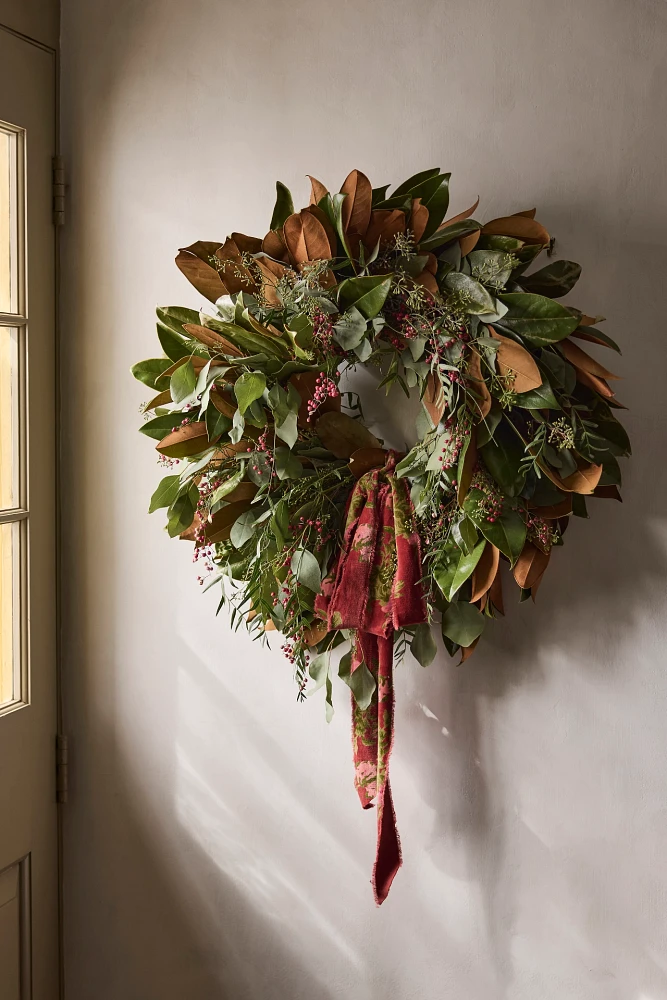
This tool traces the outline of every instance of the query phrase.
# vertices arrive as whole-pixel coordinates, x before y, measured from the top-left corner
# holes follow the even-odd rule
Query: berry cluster
[[[327,398],[334,398],[340,395],[338,388],[335,382],[323,373],[320,373],[317,378],[314,389],[314,394],[308,401],[307,407],[308,411],[308,420],[311,421],[319,407],[325,402]]]

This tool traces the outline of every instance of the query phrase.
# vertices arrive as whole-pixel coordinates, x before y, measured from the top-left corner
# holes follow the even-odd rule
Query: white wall
[[[666,6],[657,0],[375,0],[226,0],[63,0],[63,119],[71,192],[64,261],[67,711],[76,773],[66,819],[68,1000],[506,1000],[665,1000],[667,996],[667,749],[665,445],[665,176]],[[169,542],[146,503],[158,477],[149,441],[136,433],[143,393],[128,366],[154,352],[153,305],[200,301],[171,263],[176,247],[231,232],[264,233],[278,177],[306,199],[306,171],[335,186],[356,165],[379,185],[433,164],[453,171],[454,204],[463,209],[480,193],[482,218],[537,205],[562,254],[584,264],[576,302],[609,317],[607,328],[626,348],[619,365],[636,453],[620,504],[597,502],[590,522],[575,521],[534,606],[511,604],[469,663],[459,669],[444,655],[426,672],[411,661],[399,669],[394,789],[406,862],[385,905],[376,912],[368,882],[374,850],[374,818],[360,811],[352,785],[347,698],[338,690],[336,720],[327,728],[320,700],[297,707],[289,669],[278,651],[264,652],[214,616],[216,596],[199,594],[188,545]]]

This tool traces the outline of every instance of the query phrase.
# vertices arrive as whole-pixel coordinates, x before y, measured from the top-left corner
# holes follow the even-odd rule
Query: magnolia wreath
[[[335,195],[313,178],[310,205],[296,213],[289,190],[280,183],[268,234],[262,239],[234,233],[223,242],[200,241],[177,252],[177,267],[209,303],[199,311],[173,306],[157,309],[157,332],[165,357],[139,362],[132,374],[157,394],[146,405],[142,433],[156,440],[160,463],[170,470],[151,497],[150,512],[166,507],[168,534],[193,541],[203,584],[222,586],[220,605],[231,604],[233,624],[244,623],[255,639],[277,630],[296,679],[299,699],[324,687],[327,719],[332,715],[332,650],[347,643],[336,669],[352,691],[355,784],[364,808],[377,803],[377,850],[372,882],[377,903],[383,902],[402,860],[387,769],[393,740],[393,664],[409,650],[424,667],[437,655],[432,631],[437,623],[449,654],[471,655],[488,619],[503,614],[502,565],[507,564],[523,600],[534,598],[555,547],[561,545],[571,516],[587,517],[587,497],[620,499],[619,457],[630,454],[629,440],[613,411],[621,407],[608,383],[617,377],[581,347],[582,341],[620,350],[597,326],[601,319],[555,301],[574,288],[581,266],[562,259],[527,273],[541,252],[553,253],[553,241],[530,209],[481,224],[472,217],[478,205],[447,219],[450,175],[430,168],[388,191],[354,169]],[[363,400],[347,386],[346,373],[360,365],[375,370],[378,388],[398,388],[420,400],[415,445],[405,454],[386,448],[364,423]]]

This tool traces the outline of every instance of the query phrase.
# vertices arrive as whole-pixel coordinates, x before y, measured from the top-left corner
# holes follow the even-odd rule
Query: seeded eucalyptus
[[[343,372],[363,364],[381,368],[381,386],[421,398],[417,445],[397,459],[395,474],[410,484],[410,522],[420,539],[428,620],[395,633],[398,653],[409,647],[423,665],[436,655],[429,626],[438,624],[449,652],[469,656],[489,618],[503,613],[502,575],[515,577],[522,600],[535,596],[554,547],[561,545],[571,516],[587,517],[587,498],[621,499],[619,458],[630,455],[629,439],[615,415],[620,406],[609,383],[617,378],[581,344],[620,348],[596,327],[603,320],[557,301],[573,289],[582,269],[571,261],[553,260],[536,267],[537,258],[553,244],[532,210],[481,223],[471,218],[478,206],[448,218],[449,176],[436,169],[421,172],[388,193],[388,186],[373,189],[364,174],[353,170],[335,195],[313,178],[310,205],[295,213],[291,193],[279,182],[270,231],[261,239],[234,233],[223,242],[198,242],[178,252],[177,265],[207,303],[198,311],[172,306],[157,309],[157,331],[164,356],[135,364],[133,375],[152,390],[141,432],[155,440],[161,463],[169,468],[151,499],[150,510],[166,509],[168,534],[193,541],[202,584],[222,586],[221,605],[231,602],[233,619],[261,639],[278,628],[302,697],[309,685],[326,687],[327,712],[331,713],[330,651],[349,636],[324,620],[317,601],[340,556],[346,504],[356,481],[389,461],[382,442],[363,425],[361,400],[339,387]],[[356,689],[347,668],[341,674]]]

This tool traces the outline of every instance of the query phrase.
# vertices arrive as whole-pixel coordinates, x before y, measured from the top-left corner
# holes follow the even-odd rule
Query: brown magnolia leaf
[[[478,455],[477,451],[476,436],[477,433],[475,425],[470,429],[470,439],[464,456],[463,463],[457,487],[457,500],[459,505],[462,505],[468,492],[477,462]]]
[[[243,352],[228,340],[215,331],[199,325],[187,323],[182,326],[190,336],[209,348],[218,350],[226,354],[237,357],[243,356]]]
[[[315,623],[303,631],[303,641],[306,646],[310,648],[318,643],[327,635],[329,630],[327,624],[323,622],[319,623]]]
[[[437,275],[438,265],[438,260],[434,254],[428,251],[425,255],[427,259],[425,265],[425,269],[433,275]]]
[[[228,494],[223,499],[228,503],[232,503],[249,499],[252,500],[257,493],[258,487],[253,483],[248,481],[244,481],[240,483]]]
[[[598,378],[616,380],[620,378],[605,367],[575,344],[568,337],[558,343],[561,352],[570,363],[576,368]]]
[[[223,264],[221,272],[221,276],[229,294],[235,294],[242,291],[251,292],[256,291],[256,284],[253,276],[243,263],[241,252],[234,239],[229,237],[222,246],[216,252],[216,256]]]
[[[488,595],[493,607],[497,610],[499,614],[504,616],[504,605],[502,587],[502,579],[499,565],[494,579],[488,591]]]
[[[514,217],[524,217],[530,219],[534,219],[536,214],[536,208],[532,208],[532,209],[514,213],[513,214]]]
[[[442,417],[445,407],[445,399],[442,385],[438,377],[431,372],[427,377],[425,390],[423,398],[423,404],[434,426],[436,428]]]
[[[614,392],[605,380],[590,374],[576,367],[577,380],[581,383],[599,394],[611,402]]]
[[[466,220],[472,216],[476,210],[479,204],[479,195],[475,202],[471,207],[455,216],[447,219],[438,227],[438,231],[448,227],[458,222]]]
[[[602,472],[602,465],[597,465],[593,463],[589,463],[581,462],[577,471],[562,479],[562,483],[564,488],[569,491],[581,494],[592,494],[598,485]]]
[[[308,403],[314,397],[316,381],[323,373],[314,371],[298,373],[291,376],[287,383],[293,385],[302,398],[297,417],[297,422],[300,427],[311,427],[313,422],[308,420]],[[340,412],[341,406],[341,396],[328,397],[321,403],[316,412],[317,418],[327,412]]]
[[[617,485],[602,485],[598,484],[593,491],[593,496],[603,498],[614,499],[620,502],[623,502],[619,491]]]
[[[285,263],[289,262],[289,256],[287,247],[282,237],[282,230],[278,231],[271,230],[264,238],[262,242],[262,249],[265,254],[278,261]]]
[[[210,301],[214,302],[228,291],[217,269],[193,253],[187,248],[179,250],[175,259],[176,265],[197,291]],[[211,244],[217,248],[218,244]]]
[[[278,631],[277,627],[274,622],[272,618],[268,618],[264,625],[264,632],[271,631]]]
[[[251,505],[251,500],[245,499],[231,503],[220,510],[213,515],[210,521],[204,521],[204,531],[207,543],[213,543],[228,540],[233,525],[240,515],[249,509]]]
[[[405,213],[399,209],[389,210],[378,210],[371,211],[371,216],[368,228],[363,238],[366,249],[373,250],[379,241],[382,249],[393,243],[396,235],[406,231],[406,220]]]
[[[310,206],[302,211],[311,213],[321,224],[325,229],[332,257],[335,256],[337,245],[337,238],[335,229],[326,213],[318,206]]]
[[[147,412],[152,409],[168,404],[172,402],[170,389],[168,389],[161,392],[143,406],[143,412]]]
[[[286,269],[283,264],[268,257],[257,257],[256,262],[262,274],[262,291],[267,304],[274,307],[282,308],[282,303],[276,291],[279,282],[286,272]]]
[[[572,498],[570,494],[556,504],[540,507],[529,504],[530,509],[533,514],[543,519],[548,520],[557,519],[570,514],[572,510]]]
[[[343,228],[345,232],[349,231],[360,234],[366,233],[370,221],[372,202],[372,186],[367,177],[361,172],[355,169],[347,176],[341,188],[341,193],[346,195],[341,207]]]
[[[513,575],[518,585],[523,589],[531,589],[545,570],[551,553],[545,553],[530,542],[526,542],[522,551],[513,568]]]
[[[535,389],[542,385],[542,377],[535,361],[526,349],[516,342],[497,333],[493,327],[489,325],[488,329],[494,339],[500,342],[496,357],[500,374],[512,377],[512,388],[514,392],[519,393],[530,391]]]
[[[474,249],[478,242],[480,237],[480,230],[475,231],[458,239],[462,257],[468,254]]]
[[[310,205],[317,204],[328,194],[328,189],[319,181],[310,175],[305,175],[308,176],[311,182],[311,194]]]
[[[414,278],[415,284],[422,286],[430,293],[433,295],[439,295],[439,288],[436,280],[432,273],[425,268],[418,276]]]
[[[461,660],[459,661],[459,665],[466,661],[473,653],[479,641],[479,636],[467,647],[461,647]]]
[[[163,438],[156,446],[156,450],[166,456],[174,458],[188,457],[205,450],[208,444],[208,438],[205,421],[197,421],[178,428]]]
[[[210,400],[218,411],[229,418],[232,419],[237,408],[235,404],[231,403],[224,394],[220,392],[216,386],[213,386],[210,393]]]
[[[472,604],[487,594],[494,581],[498,571],[500,554],[498,548],[488,541],[485,547],[472,575],[472,595],[470,599]]]
[[[357,480],[361,478],[364,474],[373,469],[385,467],[388,453],[385,449],[372,447],[358,449],[350,457],[349,466],[350,470]]]
[[[308,210],[303,210],[299,213],[289,216],[284,224],[283,230],[284,238],[291,256],[298,265],[317,260],[327,260],[332,258],[335,252],[330,245],[326,230],[320,221]]]
[[[493,219],[484,225],[482,232],[487,235],[501,235],[516,238],[530,244],[548,245],[550,240],[549,234],[544,227],[533,219],[521,214]]]
[[[329,412],[319,417],[314,426],[315,431],[325,447],[338,458],[349,459],[353,453],[362,448],[381,448],[381,443],[363,424],[343,413]]]
[[[230,237],[235,243],[241,253],[247,253],[254,254],[259,253],[262,249],[262,240],[258,238],[249,236],[239,233],[233,232]]]
[[[410,229],[412,233],[415,244],[418,244],[422,238],[428,222],[429,214],[428,208],[421,203],[421,198],[412,199],[410,222]]]
[[[213,457],[213,461],[222,461],[242,452],[246,452],[251,445],[249,438],[242,438],[238,443],[229,443],[219,447],[216,451]],[[257,437],[259,433],[256,428],[245,427],[246,432],[250,436],[251,431],[256,432],[254,436]]]
[[[477,349],[471,346],[467,369],[467,388],[475,397],[474,401],[476,410],[480,421],[484,420],[490,411],[492,403],[492,398],[490,392],[482,374],[481,365],[481,358]]]

